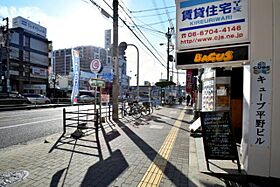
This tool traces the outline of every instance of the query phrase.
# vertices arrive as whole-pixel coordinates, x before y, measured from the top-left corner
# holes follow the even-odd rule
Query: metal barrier
[[[63,110],[62,116],[63,122],[63,130],[62,134],[50,150],[49,153],[55,148],[57,147],[59,142],[63,142],[60,140],[64,137],[65,138],[68,134],[68,138],[78,139],[84,136],[86,136],[86,133],[92,131],[98,132],[99,125],[100,125],[107,119],[111,120],[111,105],[107,106],[103,106],[102,108],[96,109],[85,109],[81,110],[78,105],[78,110],[72,111],[66,111],[65,107]],[[70,138],[69,136],[70,133]]]

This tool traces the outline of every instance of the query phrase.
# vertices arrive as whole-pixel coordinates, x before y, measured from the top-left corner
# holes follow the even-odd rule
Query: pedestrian
[[[189,106],[191,98],[189,94],[188,94],[186,99],[187,101],[187,106]]]
[[[182,104],[182,101],[183,99],[180,95],[179,100],[179,104]]]

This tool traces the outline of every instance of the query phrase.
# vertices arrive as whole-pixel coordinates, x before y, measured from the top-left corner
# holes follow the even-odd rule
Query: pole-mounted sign
[[[102,69],[102,65],[99,59],[95,59],[93,60],[92,60],[90,64],[90,68],[93,73],[100,73]]]
[[[88,82],[91,87],[94,87],[105,88],[105,81],[101,79],[91,78],[91,80],[90,78]]]

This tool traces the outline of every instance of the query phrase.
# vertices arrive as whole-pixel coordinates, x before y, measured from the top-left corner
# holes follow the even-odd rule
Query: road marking
[[[39,121],[37,121],[26,123],[14,125],[4,126],[5,127],[0,127],[0,130],[5,129],[16,127],[28,125],[33,124],[44,122],[54,121],[62,118],[54,118],[56,119],[51,119]]]
[[[163,176],[163,173],[167,164],[168,160],[170,156],[180,127],[185,114],[185,109],[183,109],[180,114],[178,118],[175,122],[173,127],[171,129],[160,149],[158,153],[150,166],[147,171],[138,185],[138,187],[151,186],[155,187],[160,185],[160,182]]]

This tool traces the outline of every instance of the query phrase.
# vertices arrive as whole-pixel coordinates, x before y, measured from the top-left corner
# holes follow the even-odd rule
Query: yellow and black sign
[[[237,61],[242,61],[249,60],[249,57],[248,46],[240,46],[236,47],[218,48],[212,49],[193,51],[189,51],[177,52],[177,65],[193,65],[197,64],[216,63],[222,63]]]

